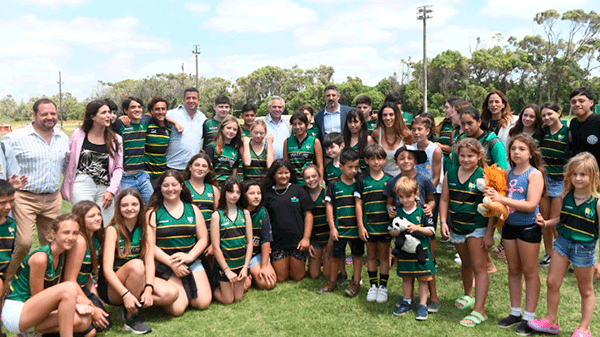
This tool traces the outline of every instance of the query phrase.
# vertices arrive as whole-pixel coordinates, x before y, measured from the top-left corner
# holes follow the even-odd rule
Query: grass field
[[[510,313],[506,262],[494,260],[499,272],[490,275],[490,289],[486,307],[488,321],[473,329],[461,327],[457,322],[469,312],[456,309],[453,302],[462,293],[460,266],[453,261],[455,250],[447,244],[438,244],[436,252],[438,264],[437,284],[442,306],[438,313],[430,315],[426,322],[416,322],[414,312],[399,318],[393,316],[394,303],[401,297],[401,280],[392,269],[389,284],[389,302],[384,304],[370,303],[364,301],[368,288],[366,269],[362,275],[364,283],[357,298],[349,299],[343,295],[343,288],[332,294],[317,295],[316,291],[325,281],[324,277],[317,280],[306,279],[298,283],[288,282],[280,284],[271,292],[250,289],[241,302],[226,306],[214,302],[207,311],[188,310],[181,318],[166,317],[160,309],[147,309],[142,314],[153,329],[152,335],[157,336],[348,336],[378,336],[389,335],[424,336],[514,336],[514,329],[505,330],[496,327],[497,321]],[[580,299],[574,274],[569,273],[565,276],[559,310],[559,322],[564,336],[568,336],[578,326]],[[103,336],[121,336],[130,334],[123,329],[120,308],[108,307],[115,326]],[[536,317],[544,316],[546,309],[546,291],[545,282],[548,269],[540,268],[542,288]],[[596,316],[592,322],[592,332],[600,331],[600,322],[595,308]],[[65,125],[65,132],[70,135],[78,123],[72,122]],[[64,202],[63,212],[70,212],[71,204]],[[600,296],[598,288],[600,283],[596,282],[595,296]],[[352,275],[351,266],[347,266],[348,275]]]

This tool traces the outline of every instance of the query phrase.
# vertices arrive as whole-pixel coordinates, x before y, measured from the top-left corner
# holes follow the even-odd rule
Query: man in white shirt
[[[285,106],[284,100],[278,96],[272,96],[269,100],[268,109],[269,113],[266,118],[267,130],[267,136],[273,135],[274,159],[283,158],[283,146],[284,142],[290,135],[289,127],[282,117]]]
[[[168,168],[183,171],[191,157],[200,152],[200,146],[203,134],[203,126],[206,116],[197,108],[200,102],[198,89],[194,88],[186,88],[184,92],[184,104],[180,105],[176,108],[167,112],[167,116],[183,126],[183,130],[182,134],[173,128],[166,154]]]

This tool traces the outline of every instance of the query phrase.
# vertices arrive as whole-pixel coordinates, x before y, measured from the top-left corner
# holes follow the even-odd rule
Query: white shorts
[[[2,322],[5,328],[10,332],[16,334],[20,334],[22,333],[19,328],[20,316],[25,302],[18,301],[14,300],[6,299],[2,310]],[[33,332],[35,327],[31,327],[28,331]]]

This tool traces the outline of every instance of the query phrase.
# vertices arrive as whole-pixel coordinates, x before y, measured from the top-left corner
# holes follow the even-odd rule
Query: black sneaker
[[[347,275],[340,272],[339,272],[337,276],[336,282],[338,286],[341,286],[347,279]]]
[[[540,266],[548,267],[550,265],[551,257],[551,256],[546,254],[542,259],[540,262]]]
[[[522,316],[518,316],[510,315],[509,316],[501,320],[497,323],[497,326],[501,328],[508,328],[513,326],[522,322]]]
[[[516,330],[516,334],[522,336],[527,336],[531,335],[534,331],[531,327],[528,326],[528,321],[526,320],[522,320]]]
[[[124,326],[125,330],[126,330],[135,334],[144,334],[148,333],[152,331],[151,327],[146,324],[139,315],[140,314],[136,313],[129,318],[127,318],[126,317]]]

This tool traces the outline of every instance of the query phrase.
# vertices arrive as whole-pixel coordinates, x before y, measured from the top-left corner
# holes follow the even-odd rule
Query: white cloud
[[[209,3],[195,2],[189,2],[184,4],[184,9],[187,11],[198,14],[203,13],[209,12],[211,7]]]
[[[217,4],[217,12],[218,16],[209,19],[208,24],[211,27],[223,31],[250,32],[268,33],[285,30],[305,24],[314,23],[317,18],[316,14],[312,9],[300,6],[289,0],[271,1],[261,3],[253,2],[246,0],[228,0]]]
[[[41,6],[48,7],[69,6],[79,6],[84,4],[88,2],[88,0],[22,0],[23,3],[32,3]]]
[[[556,9],[560,11],[563,10],[576,8],[580,6],[588,4],[589,0],[573,0],[569,1],[559,0],[530,0],[526,1],[518,0],[506,0],[500,1],[494,0],[490,0],[487,4],[481,11],[484,14],[495,17],[500,16],[509,16],[527,19],[533,19],[536,14],[547,9]]]

